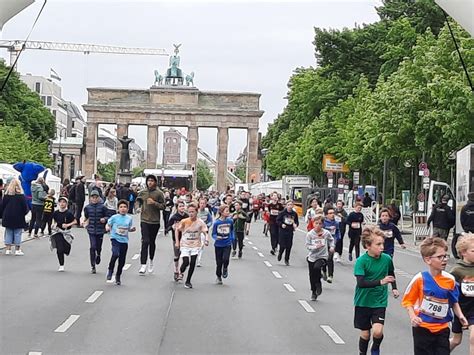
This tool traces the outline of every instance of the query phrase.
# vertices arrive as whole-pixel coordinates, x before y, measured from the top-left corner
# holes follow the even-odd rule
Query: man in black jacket
[[[76,176],[75,195],[75,218],[78,224],[78,228],[80,225],[80,220],[82,215],[82,211],[84,206],[85,198],[85,185],[83,180],[85,176],[78,176],[77,178]]]
[[[464,231],[464,232],[468,233],[469,232],[474,233],[474,192],[470,192],[468,195],[468,200],[466,204],[461,210],[460,219],[461,225]]]
[[[430,217],[428,218],[427,225],[429,229],[432,221],[433,225],[433,237],[439,237],[447,240],[449,234],[449,230],[454,226],[454,214],[450,206],[446,205],[448,201],[450,196],[444,195],[441,200],[441,203],[433,207]]]

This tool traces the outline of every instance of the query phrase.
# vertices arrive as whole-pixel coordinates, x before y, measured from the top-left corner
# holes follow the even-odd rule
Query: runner
[[[259,217],[260,212],[262,207],[262,201],[260,198],[260,196],[253,196],[252,201],[252,215],[254,219],[255,223]]]
[[[242,258],[242,254],[244,243],[244,232],[245,224],[248,218],[248,214],[243,210],[241,201],[237,201],[234,203],[235,211],[232,216],[234,223],[234,228],[235,238],[232,245],[232,257],[236,256],[237,243],[239,247],[238,259]]]
[[[336,245],[339,240],[341,238],[340,234],[339,223],[335,219],[335,211],[334,207],[327,207],[323,224],[323,228],[329,231],[334,239]],[[323,279],[329,283],[332,283],[333,279],[334,271],[334,263],[333,259],[334,255],[334,250],[329,252],[327,262],[327,266],[328,272],[326,272],[326,265],[323,266]]]
[[[176,242],[180,240],[181,236],[181,232],[177,232],[176,229],[180,221],[190,216],[186,212],[186,207],[184,201],[177,201],[177,212],[170,217],[168,224],[167,231],[169,232],[171,231],[174,253],[174,281],[178,281],[178,280],[182,279],[182,275],[180,275],[179,269],[180,249],[176,246]]]
[[[86,228],[89,236],[90,246],[90,257],[91,273],[96,274],[96,265],[99,265],[101,261],[101,253],[103,240],[103,236],[105,232],[105,225],[107,221],[108,214],[108,210],[101,201],[100,194],[98,190],[95,189],[91,191],[89,198],[89,204],[84,209],[85,220],[82,225]]]
[[[208,201],[206,197],[201,197],[199,200],[199,208],[197,214],[198,218],[202,220],[206,225],[208,229],[208,230],[212,227],[213,219],[212,214],[208,206]],[[199,251],[197,261],[197,266],[201,268],[201,260],[204,249],[206,237],[208,239],[207,235],[203,232],[201,235],[201,248]]]
[[[269,227],[271,242],[271,249],[270,253],[273,255],[276,255],[278,244],[278,238],[279,227],[276,220],[279,214],[284,208],[282,204],[278,200],[278,195],[275,191],[271,196],[271,202],[267,205],[266,209],[269,213]]]
[[[153,263],[156,247],[156,239],[160,226],[160,211],[165,208],[165,203],[164,196],[161,190],[157,188],[157,177],[151,174],[146,177],[146,188],[140,191],[137,197],[137,200],[141,209],[140,225],[142,238],[141,239],[141,266],[139,270],[139,275],[145,275],[147,268],[147,260],[149,255],[148,273],[153,273]]]
[[[334,251],[334,239],[330,233],[327,230],[323,229],[323,224],[324,218],[322,215],[318,215],[313,218],[313,229],[307,233],[305,246],[309,251],[307,258],[309,273],[310,284],[312,293],[311,298],[312,301],[316,301],[318,296],[322,293],[321,274],[321,269],[326,264],[329,252],[330,250]]]
[[[312,225],[314,217],[319,214],[322,215],[323,213],[323,209],[319,206],[318,201],[316,197],[315,197],[310,200],[310,206],[311,206],[307,211],[305,215],[305,223],[307,223],[307,230],[309,231],[313,229],[313,225]]]
[[[58,202],[58,209],[53,214],[53,230],[56,230],[51,237],[51,250],[56,249],[59,265],[58,272],[64,272],[64,256],[70,254],[73,237],[71,234],[70,230],[72,226],[78,224],[73,214],[67,209],[68,203],[68,199],[64,197],[59,197]]]
[[[246,214],[247,215],[247,219],[245,222],[245,235],[249,235],[251,219],[251,217],[250,213],[251,209],[250,196],[248,192],[244,191],[243,190],[240,194],[241,208]],[[235,208],[235,203],[234,206]]]
[[[384,247],[384,253],[388,254],[393,260],[394,252],[394,239],[397,239],[402,249],[406,249],[403,239],[400,232],[398,228],[395,224],[391,222],[391,216],[389,210],[384,207],[380,212],[380,219],[378,225],[381,230],[384,234],[385,238]]]
[[[118,265],[115,280],[116,285],[121,285],[121,276],[123,267],[125,264],[128,247],[128,239],[129,241],[128,233],[137,231],[133,224],[133,220],[131,216],[127,214],[129,206],[128,201],[123,199],[118,202],[118,213],[109,218],[106,225],[106,231],[110,232],[110,236],[112,247],[112,253],[108,268],[107,280],[111,280],[117,259],[118,259]]]
[[[278,214],[276,222],[279,227],[279,243],[280,247],[277,259],[280,262],[282,258],[283,252],[285,252],[285,265],[289,267],[289,262],[291,250],[293,244],[293,240],[294,232],[297,228],[299,224],[298,217],[297,213],[293,209],[293,203],[290,199],[286,204],[286,208]]]
[[[462,326],[468,326],[468,322],[462,312],[458,301],[459,293],[454,276],[444,271],[449,257],[447,253],[448,248],[445,240],[438,237],[428,237],[419,245],[423,261],[428,265],[428,271],[420,272],[413,277],[406,290],[401,305],[407,309],[412,329],[414,344],[414,354],[437,354],[441,355],[450,354],[449,331],[449,323],[453,319],[451,309],[453,309]]]
[[[352,252],[355,246],[355,254],[357,259],[360,254],[360,241],[362,230],[362,225],[364,221],[364,217],[361,212],[362,208],[362,204],[360,202],[356,202],[355,207],[355,211],[351,212],[347,218],[347,223],[349,226],[349,239],[350,237],[349,253],[348,260],[353,261]]]
[[[187,205],[189,217],[180,222],[176,229],[177,232],[181,232],[181,239],[177,238],[175,246],[179,249],[182,260],[182,264],[180,268],[180,274],[183,275],[188,265],[190,266],[184,287],[187,288],[193,288],[191,281],[199,251],[202,249],[202,240],[201,236],[203,233],[205,237],[204,242],[206,246],[209,244],[208,229],[206,225],[202,220],[197,218],[197,211],[198,207],[196,203],[192,202]]]
[[[362,245],[368,251],[357,259],[354,268],[354,274],[357,280],[357,284],[355,289],[354,302],[355,309],[354,316],[354,327],[360,329],[359,348],[359,354],[366,354],[371,336],[372,330],[372,340],[371,355],[380,354],[380,345],[383,339],[383,330],[384,326],[386,309],[388,305],[388,288],[387,284],[391,283],[393,296],[397,298],[399,297],[394,274],[394,267],[391,258],[387,255],[383,253],[384,243],[384,234],[375,226],[365,227],[362,236]]]
[[[213,226],[212,237],[214,241],[216,262],[216,277],[217,275],[216,284],[222,284],[222,278],[228,278],[228,268],[232,243],[235,238],[233,222],[231,218],[229,218],[229,206],[224,204],[219,207],[219,218],[215,221]]]
[[[340,239],[336,243],[334,258],[334,261],[339,263],[342,261],[343,245],[343,240],[345,235],[347,220],[348,215],[344,208],[344,203],[341,199],[336,202],[335,216],[335,220],[339,223],[340,235]]]
[[[474,354],[474,233],[467,233],[459,238],[456,247],[458,254],[461,258],[453,268],[450,273],[455,277],[456,281],[460,286],[460,290],[459,305],[469,324],[469,332],[470,354]],[[458,317],[454,315],[454,319],[452,323],[452,331],[454,335],[450,342],[450,350],[453,351],[457,346],[461,344],[463,328]]]
[[[165,204],[165,208],[163,211],[164,230],[166,231],[164,233],[166,237],[169,230],[168,227],[169,220],[174,206],[173,200],[170,195],[170,191],[166,191],[164,192]]]

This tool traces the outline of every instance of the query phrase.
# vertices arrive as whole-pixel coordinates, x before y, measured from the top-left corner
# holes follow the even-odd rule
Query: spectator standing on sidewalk
[[[32,195],[32,214],[30,223],[29,228],[29,235],[30,237],[32,232],[34,228],[34,237],[38,239],[38,232],[42,225],[42,218],[44,201],[47,195],[48,189],[42,177],[39,177],[36,181],[32,183],[31,187]]]
[[[85,185],[83,180],[85,176],[78,176],[80,177],[76,177],[75,196],[75,218],[78,224],[78,227],[80,227],[80,220],[82,215],[82,211],[84,206],[85,198]]]
[[[11,246],[15,245],[15,255],[19,256],[24,255],[21,249],[21,243],[23,227],[25,226],[25,216],[28,212],[28,208],[24,194],[19,180],[15,178],[9,184],[3,200],[2,208],[3,212],[1,216],[2,220],[2,226],[5,227],[4,240],[6,248],[6,255],[12,254]]]
[[[468,200],[466,204],[461,210],[460,218],[462,229],[463,227],[464,232],[469,233],[474,233],[474,192],[470,192],[468,195]]]
[[[447,205],[449,198],[446,194],[441,198],[441,203],[433,207],[431,214],[428,219],[427,224],[428,228],[430,228],[430,224],[433,223],[433,230],[432,237],[439,237],[447,240],[449,233],[450,229],[454,226],[454,214],[451,207]]]

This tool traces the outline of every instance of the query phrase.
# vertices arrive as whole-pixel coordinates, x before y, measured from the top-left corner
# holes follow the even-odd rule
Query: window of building
[[[71,125],[72,123],[72,128],[75,128],[75,122],[73,119],[72,121]]]
[[[45,96],[41,96],[41,100],[44,106],[45,104],[46,106],[46,97]]]
[[[71,137],[77,137],[77,135],[78,134],[75,133],[71,134]]]
[[[51,96],[47,96],[47,106],[51,106],[52,104],[52,97]]]
[[[35,85],[35,91],[38,93],[42,92],[41,91],[41,84],[40,82],[36,82]]]
[[[57,112],[56,110],[52,110],[52,113],[55,118],[56,118]]]

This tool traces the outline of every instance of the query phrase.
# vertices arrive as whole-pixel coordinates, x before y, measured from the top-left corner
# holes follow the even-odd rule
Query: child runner
[[[112,253],[108,268],[107,280],[111,280],[117,259],[118,259],[118,265],[115,279],[116,285],[121,285],[121,276],[123,267],[125,264],[126,256],[128,248],[128,232],[135,232],[136,228],[132,225],[133,221],[132,217],[127,214],[129,205],[128,206],[128,201],[122,199],[118,203],[118,213],[109,218],[106,225],[106,231],[110,232],[110,235],[112,247]]]
[[[436,354],[440,355],[450,354],[449,333],[449,323],[453,319],[451,309],[453,309],[462,326],[467,326],[468,322],[462,312],[458,302],[459,293],[454,276],[444,271],[449,257],[447,253],[448,247],[445,240],[437,237],[428,237],[420,244],[420,250],[423,260],[428,266],[428,271],[421,272],[414,276],[406,290],[401,305],[406,308],[411,321],[414,344],[414,354]]]
[[[278,214],[276,222],[279,227],[279,244],[280,246],[278,255],[277,260],[281,261],[283,253],[285,251],[285,265],[289,266],[289,262],[291,250],[293,242],[293,238],[294,232],[297,228],[299,224],[298,217],[297,213],[293,209],[293,203],[290,199],[286,204],[286,208]]]
[[[182,276],[179,271],[179,267],[180,251],[179,247],[176,246],[176,241],[181,238],[181,232],[176,231],[180,221],[184,219],[189,217],[185,210],[186,209],[185,202],[178,200],[177,205],[177,212],[170,217],[168,223],[167,232],[171,231],[174,253],[174,280],[176,281],[181,280]]]
[[[242,257],[242,253],[244,242],[243,244],[244,239],[245,225],[248,218],[248,214],[243,210],[241,201],[236,201],[234,204],[235,210],[232,216],[234,223],[234,228],[235,238],[233,242],[232,249],[233,249],[232,253],[232,257],[236,256],[237,243],[239,247],[238,259]]]
[[[342,262],[343,245],[343,241],[346,229],[347,219],[348,215],[344,208],[344,203],[342,200],[338,200],[336,204],[335,215],[335,221],[339,222],[340,234],[340,239],[336,243],[334,258],[334,262]]]
[[[355,254],[357,259],[360,254],[360,241],[362,230],[362,224],[364,220],[364,216],[361,212],[362,208],[362,204],[358,201],[355,205],[355,210],[348,215],[347,219],[347,223],[349,226],[349,236],[350,240],[349,251],[349,258],[348,256],[349,261],[353,261],[352,252],[355,246]]]
[[[306,234],[306,247],[309,251],[307,258],[309,272],[309,276],[312,294],[310,299],[315,302],[317,298],[322,292],[321,277],[321,269],[327,262],[329,251],[334,251],[334,238],[327,230],[323,229],[323,225],[324,217],[321,215],[316,215],[313,219],[313,229]]]
[[[70,253],[73,237],[70,232],[71,226],[78,224],[73,214],[68,209],[68,199],[64,197],[59,197],[58,202],[58,209],[53,214],[53,230],[56,229],[56,232],[51,237],[51,249],[56,249],[59,265],[58,272],[64,272],[64,255],[69,255]]]
[[[388,304],[388,283],[391,283],[393,296],[397,298],[399,297],[394,274],[394,268],[391,257],[383,253],[384,245],[384,234],[375,226],[365,227],[362,236],[362,245],[368,251],[357,260],[354,267],[354,274],[357,280],[357,284],[355,289],[354,304],[355,308],[354,319],[354,327],[361,330],[359,341],[359,354],[366,354],[372,331],[372,342],[371,355],[380,354],[380,345],[383,339],[383,329],[384,325],[386,308]]]
[[[453,268],[451,272],[460,286],[460,291],[459,304],[463,313],[467,319],[469,326],[469,332],[470,354],[474,354],[474,233],[467,233],[458,240],[456,247],[458,254],[461,258]],[[454,319],[452,323],[452,331],[454,335],[450,342],[450,350],[452,351],[462,342],[462,327],[458,317],[454,315]]]
[[[264,236],[267,237],[268,237],[270,217],[269,211],[268,210],[264,210],[262,213],[262,218],[264,222],[263,231]]]
[[[49,236],[53,235],[52,234],[52,218],[54,210],[55,210],[56,204],[54,194],[55,196],[55,191],[54,189],[50,189],[44,201],[43,208],[42,224],[41,229],[41,235],[43,235],[47,224],[48,228]]]
[[[279,227],[276,220],[280,212],[284,209],[283,205],[278,201],[278,195],[275,191],[271,196],[271,202],[267,205],[267,209],[269,213],[269,227],[271,242],[271,249],[270,254],[275,255],[277,250],[279,239],[278,233],[279,231]]]
[[[323,228],[329,231],[334,239],[336,244],[341,238],[340,234],[339,223],[335,219],[335,211],[334,207],[328,207],[326,210],[323,226]],[[334,272],[334,263],[333,259],[334,255],[334,250],[331,252],[330,250],[328,257],[327,264],[328,274],[326,271],[326,265],[323,266],[323,279],[329,283],[332,283]]]
[[[316,197],[315,197],[310,200],[310,206],[311,206],[307,211],[305,215],[305,223],[307,223],[307,230],[309,231],[313,229],[312,222],[315,216],[319,214],[323,215],[323,209],[319,206],[318,201]]]
[[[234,238],[235,240],[233,222],[231,218],[229,218],[229,206],[222,204],[219,208],[219,218],[215,221],[213,226],[212,237],[214,241],[216,262],[216,277],[217,275],[216,284],[222,284],[222,278],[227,278],[228,274],[228,267],[230,258],[231,248]]]
[[[384,253],[388,254],[393,260],[394,250],[394,239],[397,239],[402,249],[406,249],[404,242],[399,229],[394,223],[390,222],[391,218],[390,214],[388,209],[384,208],[380,212],[380,220],[378,224],[379,228],[381,229],[385,236]]]
[[[96,265],[99,265],[101,261],[101,253],[103,240],[103,236],[105,232],[105,225],[107,221],[108,214],[108,210],[102,202],[100,198],[100,194],[98,190],[95,189],[90,192],[89,203],[84,209],[85,219],[82,225],[86,228],[89,236],[90,246],[90,257],[91,273],[96,274]]]
[[[209,231],[212,225],[213,221],[213,219],[212,214],[209,208],[207,207],[208,201],[206,197],[201,197],[199,200],[199,208],[197,213],[197,217],[203,221],[206,225]],[[206,237],[207,238],[208,238],[205,233],[201,233],[201,248],[198,254],[197,261],[197,267],[201,267],[201,260],[205,244]]]
[[[202,243],[201,234],[205,236],[204,244],[209,245],[208,229],[206,224],[202,220],[197,218],[197,211],[198,207],[196,203],[192,202],[187,205],[189,217],[182,220],[176,229],[177,232],[181,232],[181,238],[177,238],[175,246],[180,249],[180,255],[182,259],[182,264],[180,268],[180,274],[183,275],[188,265],[190,266],[184,287],[187,288],[192,288],[191,280],[195,267],[198,254],[202,247]]]

